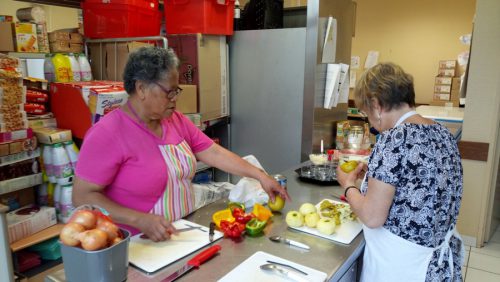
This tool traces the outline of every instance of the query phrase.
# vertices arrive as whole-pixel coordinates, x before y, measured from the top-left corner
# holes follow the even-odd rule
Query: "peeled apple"
[[[340,167],[345,173],[348,173],[352,171],[357,167],[358,163],[357,161],[351,160],[353,161],[348,161],[343,163]]]
[[[301,214],[305,216],[306,215],[312,212],[316,212],[316,208],[313,204],[309,203],[304,203],[300,206],[299,210]]]

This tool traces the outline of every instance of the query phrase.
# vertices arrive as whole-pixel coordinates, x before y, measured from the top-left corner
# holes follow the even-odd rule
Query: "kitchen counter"
[[[285,215],[290,210],[298,210],[301,204],[305,202],[317,203],[324,198],[332,198],[331,193],[341,195],[341,188],[337,186],[320,186],[301,182],[294,171],[297,167],[281,173],[287,177],[288,183],[288,191],[293,200],[287,203],[281,214],[276,212],[273,218],[273,222],[266,227],[264,236],[256,237],[246,236],[239,242],[224,238],[213,242],[213,244],[220,244],[222,248],[218,255],[205,263],[198,269],[193,269],[176,281],[215,281],[221,278],[230,271],[257,251],[264,251],[268,253],[315,269],[327,273],[329,281],[338,281],[362,253],[365,242],[361,232],[348,246],[288,228],[285,221]],[[201,251],[197,252],[171,265],[152,275],[148,275],[133,267],[129,267],[128,274],[128,281],[160,281],[182,266],[192,257]],[[217,201],[198,210],[186,217],[186,219],[203,225],[208,226],[214,212],[226,208],[228,199]],[[275,243],[267,239],[271,235],[283,235],[289,238],[309,245],[311,249],[305,250],[283,244]],[[60,270],[48,276],[45,281],[64,281],[64,271]]]

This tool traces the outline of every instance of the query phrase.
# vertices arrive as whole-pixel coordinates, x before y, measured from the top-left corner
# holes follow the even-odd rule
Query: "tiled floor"
[[[499,227],[489,242],[482,248],[478,248],[466,246],[464,264],[462,271],[465,282],[500,282],[500,227]]]

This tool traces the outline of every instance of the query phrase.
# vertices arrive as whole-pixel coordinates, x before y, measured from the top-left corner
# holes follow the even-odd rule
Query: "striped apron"
[[[175,221],[185,216],[194,211],[194,194],[192,190],[191,182],[196,171],[196,159],[187,142],[184,140],[176,145],[163,145],[159,146],[162,155],[165,161],[168,175],[166,186],[162,196],[158,200],[150,211],[150,213],[164,216],[169,221]]]

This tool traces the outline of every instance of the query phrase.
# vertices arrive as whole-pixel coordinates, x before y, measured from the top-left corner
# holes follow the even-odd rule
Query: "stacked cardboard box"
[[[439,64],[438,74],[435,79],[434,91],[433,100],[430,105],[439,105],[437,106],[451,105],[457,107],[459,106],[460,87],[461,81],[459,76],[458,78],[458,65],[456,60],[441,60]]]
[[[63,31],[59,30],[60,31],[53,31],[48,34],[48,38],[51,52],[83,53],[83,38],[81,34],[74,32]]]

